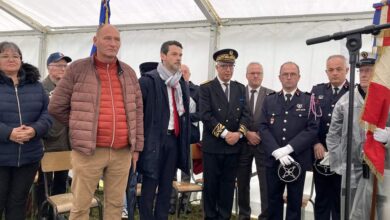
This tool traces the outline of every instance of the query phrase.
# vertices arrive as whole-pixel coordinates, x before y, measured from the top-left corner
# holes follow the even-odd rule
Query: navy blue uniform
[[[311,170],[312,166],[313,143],[315,142],[318,131],[319,118],[315,118],[310,108],[311,95],[297,90],[291,100],[287,105],[282,91],[277,93],[272,93],[266,97],[263,106],[259,132],[262,134],[262,141],[261,146],[265,149],[267,160],[266,159],[267,173],[269,219],[276,220],[281,220],[283,217],[283,195],[286,184],[288,197],[286,219],[294,219],[299,220],[301,216],[301,204],[306,170]],[[302,173],[298,179],[293,182],[287,183],[280,180],[277,173],[277,168],[280,163],[272,156],[272,152],[279,148],[286,146],[287,144],[291,145],[294,151],[289,155],[302,166]]]
[[[314,169],[314,177],[316,194],[314,211],[316,220],[329,220],[331,215],[333,219],[340,219],[340,195],[341,179],[341,175],[335,174],[328,176],[323,175],[319,173]],[[322,117],[321,117],[318,135],[316,143],[321,143],[327,150],[326,143],[326,135],[330,126],[333,109],[336,103],[348,90],[349,85],[347,81],[340,90],[337,95],[333,95],[334,91],[330,83],[324,83],[313,86],[312,91],[318,101],[322,111]]]
[[[204,203],[205,219],[219,219],[230,219],[233,201],[234,188],[238,165],[238,160],[241,147],[244,143],[244,138],[242,138],[234,145],[229,145],[220,135],[226,129],[232,132],[241,132],[243,136],[246,132],[250,117],[250,113],[246,104],[246,95],[244,85],[235,81],[230,81],[230,97],[228,101],[221,86],[217,78],[215,79],[201,85],[199,92],[200,115],[204,126],[203,131],[203,139],[202,152],[203,150],[204,182],[203,195]]]

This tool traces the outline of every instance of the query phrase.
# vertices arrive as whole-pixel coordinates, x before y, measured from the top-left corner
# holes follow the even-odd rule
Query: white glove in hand
[[[379,142],[384,143],[388,143],[390,140],[390,127],[386,127],[385,129],[377,128],[375,129],[374,134],[374,139]]]
[[[284,155],[286,156],[282,156],[279,160],[282,165],[282,166],[286,166],[292,164],[290,163],[294,162],[294,159],[290,156],[288,155]]]
[[[328,166],[330,165],[329,158],[329,154],[330,153],[326,152],[324,153],[324,157],[320,162],[321,165]]]
[[[279,148],[276,150],[272,152],[272,156],[274,156],[276,160],[293,152],[293,148],[289,144],[283,147]]]

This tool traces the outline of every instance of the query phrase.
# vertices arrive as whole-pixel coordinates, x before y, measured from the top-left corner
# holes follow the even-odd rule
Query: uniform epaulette
[[[206,84],[212,81],[213,80],[208,80],[200,84],[201,85]]]
[[[265,95],[268,95],[266,96],[272,95],[277,93],[274,91],[272,92],[271,92]]]

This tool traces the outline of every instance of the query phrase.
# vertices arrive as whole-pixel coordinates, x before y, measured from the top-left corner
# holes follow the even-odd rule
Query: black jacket
[[[224,129],[234,132],[247,130],[248,125],[250,118],[250,113],[246,104],[246,97],[245,86],[238,82],[234,81],[230,81],[230,97],[228,101],[222,88],[217,78],[213,80],[205,83],[200,86],[200,116],[204,126],[203,128],[202,149],[203,151],[208,153],[227,154],[239,153],[244,139],[242,138],[233,146],[230,145],[222,138],[220,136]]]

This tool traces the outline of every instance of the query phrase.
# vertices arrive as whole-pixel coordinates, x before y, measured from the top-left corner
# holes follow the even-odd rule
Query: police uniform
[[[225,130],[233,132],[240,132],[242,137],[246,134],[250,115],[246,102],[245,86],[238,82],[229,80],[229,99],[227,98],[218,78],[200,85],[199,96],[199,100],[200,116],[204,126],[202,144],[204,172],[203,174],[204,180],[203,196],[204,204],[205,219],[230,219],[233,201],[234,189],[240,149],[243,143],[243,137],[235,145],[229,145],[221,135]],[[218,51],[213,55],[216,62],[229,62],[233,64],[238,55],[236,51],[231,49],[227,49]]]
[[[300,219],[302,198],[305,176],[305,171],[312,169],[312,147],[318,131],[319,118],[315,116],[317,109],[311,109],[311,95],[308,93],[303,93],[297,89],[288,104],[285,100],[285,97],[282,91],[268,95],[264,100],[259,130],[262,135],[262,141],[261,146],[265,149],[266,155],[268,198],[268,203],[269,219],[276,220],[281,220],[283,217],[283,195],[286,184],[287,186],[287,219]],[[288,183],[284,182],[279,179],[278,172],[279,161],[272,156],[272,152],[289,144],[293,148],[293,152],[289,154],[294,160],[300,164],[302,171],[300,175],[295,181]]]
[[[327,176],[321,174],[315,169],[313,169],[314,175],[315,189],[316,193],[314,211],[316,220],[329,220],[331,215],[333,219],[340,219],[340,210],[341,176],[335,173]],[[349,83],[346,81],[335,95],[334,89],[331,83],[324,83],[313,86],[312,91],[311,91],[315,96],[322,111],[322,116],[320,120],[319,130],[316,143],[321,143],[327,150],[326,143],[326,135],[330,126],[333,109],[337,101],[348,91]]]

